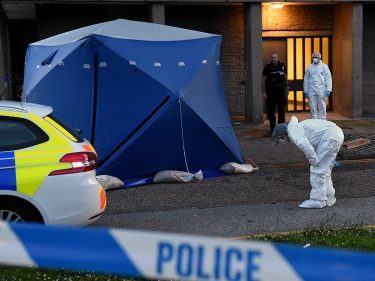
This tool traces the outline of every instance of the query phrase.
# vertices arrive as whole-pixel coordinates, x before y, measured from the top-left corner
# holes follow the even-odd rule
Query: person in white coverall
[[[321,55],[318,51],[312,54],[313,63],[306,69],[305,73],[303,87],[303,91],[306,98],[308,98],[310,110],[311,118],[314,119],[326,119],[326,102],[325,98],[331,94],[332,90],[332,79],[330,71],[327,65],[321,61]]]
[[[272,136],[276,143],[282,142],[291,142],[304,152],[311,165],[310,168],[310,180],[311,186],[310,199],[303,202],[299,207],[304,208],[321,208],[334,205],[336,201],[335,194],[331,177],[331,172],[337,155],[344,140],[344,135],[342,129],[335,124],[329,121],[316,119],[310,119],[300,122],[294,115],[288,124],[278,124],[275,128]]]

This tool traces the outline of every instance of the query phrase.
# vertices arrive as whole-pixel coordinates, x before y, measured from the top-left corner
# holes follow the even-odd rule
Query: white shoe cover
[[[298,206],[301,208],[306,208],[310,209],[311,208],[315,208],[319,209],[320,208],[324,208],[326,205],[326,201],[321,201],[309,199],[310,200],[306,200]]]
[[[332,206],[336,203],[336,198],[334,197],[330,197],[332,198],[328,198],[327,201],[327,206],[331,207]]]

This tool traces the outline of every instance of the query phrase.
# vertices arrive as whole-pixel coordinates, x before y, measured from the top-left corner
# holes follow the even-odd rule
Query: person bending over
[[[310,199],[303,202],[299,207],[304,208],[322,208],[326,206],[331,206],[336,203],[335,192],[332,181],[331,174],[335,161],[337,155],[344,140],[344,135],[342,129],[332,122],[319,119],[309,119],[301,122],[293,115],[288,124],[278,124],[275,128],[272,136],[276,144],[290,142],[294,143],[299,149],[303,151],[310,164],[310,183],[312,188],[310,194]]]

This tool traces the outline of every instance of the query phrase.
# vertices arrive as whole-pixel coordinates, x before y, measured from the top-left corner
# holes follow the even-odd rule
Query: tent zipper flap
[[[122,147],[143,127],[163,106],[167,103],[170,98],[170,95],[168,95],[164,97],[163,98],[160,102],[139,124],[110,152],[102,161],[99,161],[98,166],[100,167],[102,166]]]
[[[93,66],[94,64],[93,81],[93,102],[92,119],[92,123],[90,139],[91,144],[94,145],[95,143],[95,137],[96,117],[97,109],[98,89],[98,55],[96,52],[94,55],[94,61]]]

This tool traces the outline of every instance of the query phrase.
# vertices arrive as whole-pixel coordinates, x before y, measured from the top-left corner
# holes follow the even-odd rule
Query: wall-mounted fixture
[[[283,8],[284,4],[279,2],[273,2],[275,3],[271,3],[271,7],[276,9]]]

